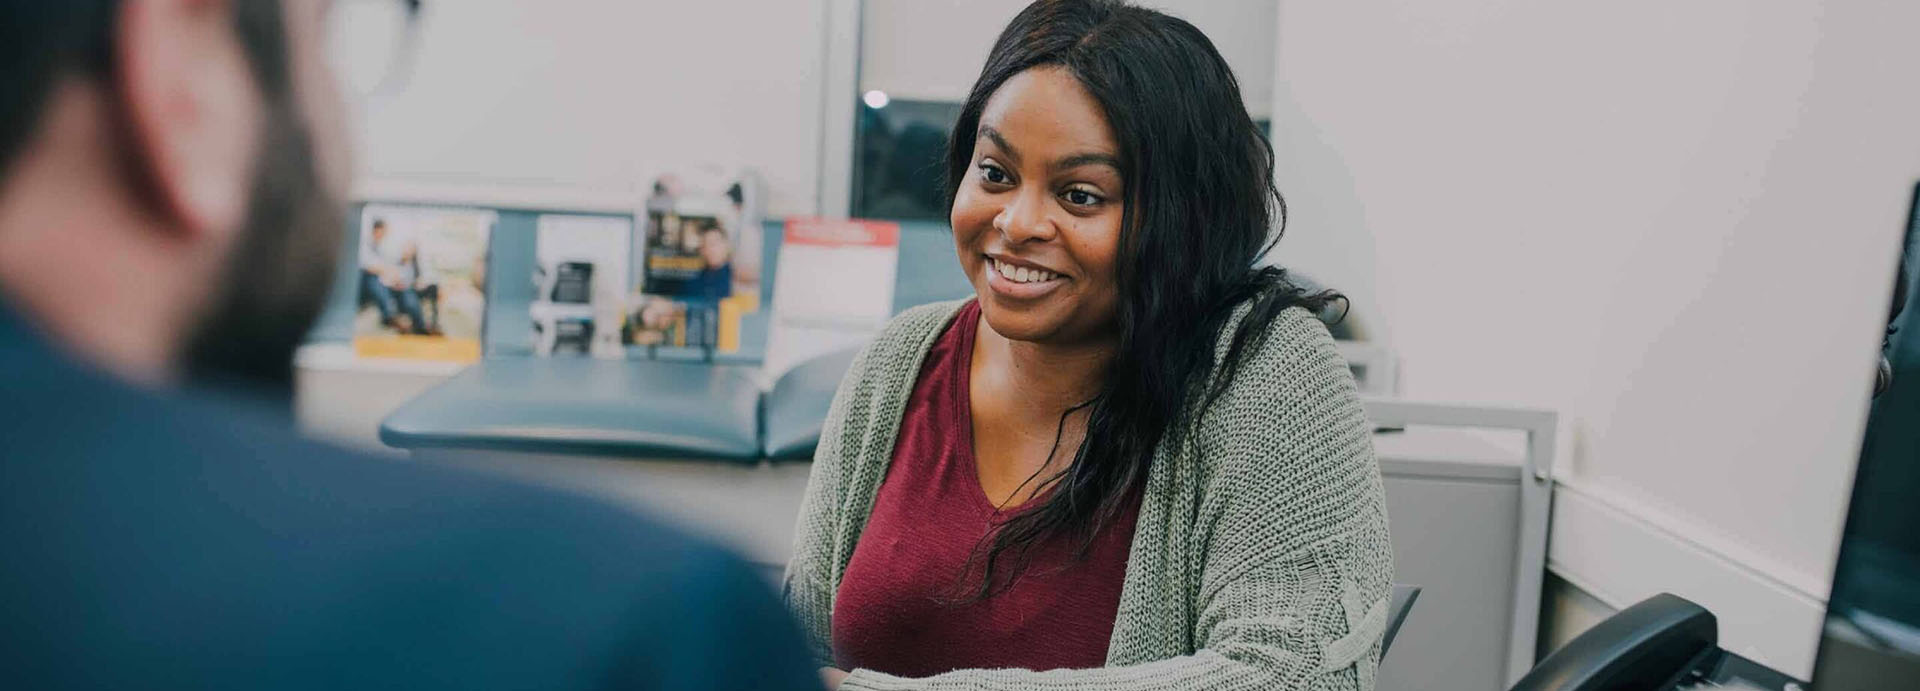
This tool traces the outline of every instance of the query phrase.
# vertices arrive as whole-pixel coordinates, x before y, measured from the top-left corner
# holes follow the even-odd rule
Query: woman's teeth
[[[1009,280],[1018,283],[1036,283],[1052,280],[1060,276],[1053,272],[1017,266],[997,260],[992,260],[991,263],[996,273]]]

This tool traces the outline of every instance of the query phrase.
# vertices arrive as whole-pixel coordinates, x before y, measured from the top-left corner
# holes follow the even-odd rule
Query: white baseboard
[[[1548,569],[1611,607],[1623,608],[1660,592],[1671,592],[1708,608],[1719,620],[1720,646],[1798,678],[1810,677],[1825,607],[1826,579],[1793,572],[1624,493],[1566,477],[1555,489]]]

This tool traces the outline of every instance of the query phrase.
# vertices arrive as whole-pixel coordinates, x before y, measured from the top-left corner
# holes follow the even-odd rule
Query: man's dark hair
[[[54,85],[62,77],[70,75],[104,80],[112,75],[114,22],[121,4],[120,0],[0,0],[0,173],[8,168],[37,128]],[[265,92],[276,93],[290,88],[280,3],[272,0],[248,0],[234,4],[235,29],[252,63],[254,75]]]
[[[209,278],[221,283],[202,321],[188,334],[184,363],[189,379],[204,384],[236,385],[280,396],[291,392],[291,355],[311,324],[330,285],[341,220],[336,202],[328,198],[314,168],[311,136],[296,105],[286,29],[280,0],[238,0],[232,4],[232,26],[266,106],[247,219],[223,275]],[[68,77],[110,84],[116,68],[113,40],[122,0],[0,0],[0,176],[7,172],[39,127],[56,85]]]
[[[36,128],[48,94],[59,75],[72,73],[103,77],[111,68],[112,15],[119,3],[114,0],[71,0],[52,2],[37,0],[0,0],[0,76],[0,134],[0,172],[9,166]]]

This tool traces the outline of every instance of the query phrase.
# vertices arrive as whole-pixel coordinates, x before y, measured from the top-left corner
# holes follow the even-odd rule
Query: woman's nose
[[[1013,197],[994,219],[994,226],[1010,244],[1049,240],[1055,236],[1055,229],[1047,212],[1047,198],[1043,192],[1031,192],[1023,191]]]

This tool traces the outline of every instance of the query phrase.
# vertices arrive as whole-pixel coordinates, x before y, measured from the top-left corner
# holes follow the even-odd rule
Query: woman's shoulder
[[[1378,464],[1372,448],[1372,430],[1347,365],[1324,324],[1308,310],[1296,307],[1283,310],[1262,326],[1263,340],[1250,348],[1217,399],[1201,414],[1191,446],[1201,511],[1224,517],[1212,548],[1229,552],[1255,545],[1285,545],[1284,552],[1342,541],[1386,562],[1384,502]],[[1244,323],[1244,308],[1231,323]]]
[[[857,352],[837,387],[821,431],[820,444],[815,453],[816,478],[822,468],[835,469],[864,466],[884,467],[884,452],[859,448],[854,440],[867,438],[883,426],[896,423],[907,402],[922,360],[932,342],[966,303],[962,300],[921,305],[907,310],[889,320],[877,335]]]
[[[967,303],[969,298],[918,305],[908,309],[889,319],[872,341],[866,345],[856,363],[856,370],[864,363],[870,366],[885,361],[893,361],[923,352]]]
[[[966,303],[967,299],[922,304],[906,310],[888,320],[877,335],[862,348],[854,358],[842,386],[889,387],[880,385],[910,386],[923,354]]]
[[[954,300],[923,304],[908,309],[891,318],[883,328],[875,342],[912,344],[917,341],[929,339],[939,333],[972,298],[963,298]]]
[[[1330,441],[1332,436],[1345,440],[1367,437],[1365,414],[1351,372],[1324,323],[1305,308],[1289,307],[1279,312],[1261,330],[1234,368],[1217,367],[1215,376],[1229,376],[1199,420],[1201,442],[1205,445],[1242,447],[1278,452],[1311,440]],[[1249,312],[1243,304],[1221,332],[1215,359],[1223,361],[1234,334]]]
[[[1305,376],[1322,385],[1337,385],[1340,381],[1319,381],[1345,379],[1348,386],[1352,384],[1350,372],[1325,323],[1310,311],[1300,306],[1292,306],[1279,311],[1254,338],[1226,390],[1266,387],[1277,375],[1292,379]],[[1216,338],[1215,362],[1224,362],[1234,337],[1251,310],[1249,304],[1241,304]]]

